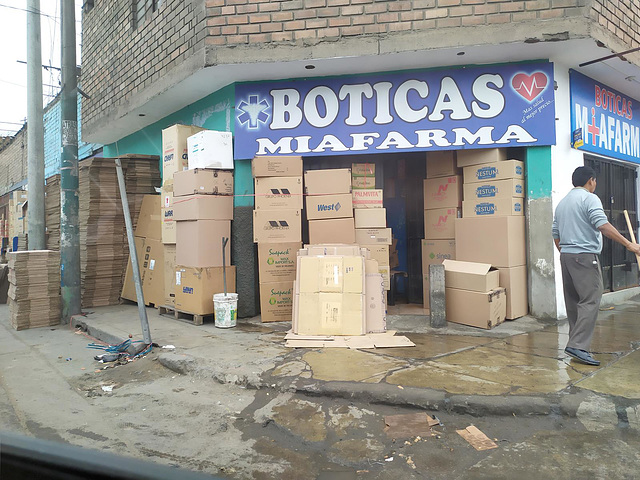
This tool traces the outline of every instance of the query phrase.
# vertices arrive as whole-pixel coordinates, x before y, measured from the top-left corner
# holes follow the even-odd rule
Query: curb
[[[526,416],[555,415],[572,418],[584,418],[584,406],[589,406],[588,415],[594,421],[617,410],[617,406],[624,408],[640,405],[640,401],[609,395],[600,395],[589,391],[572,388],[568,391],[541,396],[491,396],[450,394],[438,390],[412,387],[403,387],[387,384],[371,384],[356,382],[321,381],[301,378],[297,377],[291,381],[272,377],[265,372],[248,372],[238,369],[230,371],[217,368],[215,363],[200,361],[191,355],[164,352],[158,355],[158,361],[166,368],[179,374],[211,379],[222,384],[231,384],[254,390],[270,389],[282,392],[293,392],[316,397],[335,397],[370,403],[414,408],[475,416]],[[72,327],[80,328],[98,340],[111,344],[121,343],[124,339],[92,326],[81,317],[72,319]],[[605,397],[614,408],[600,406]]]

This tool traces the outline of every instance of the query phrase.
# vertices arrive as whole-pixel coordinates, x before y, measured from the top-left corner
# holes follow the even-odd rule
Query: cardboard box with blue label
[[[329,195],[307,196],[305,200],[307,217],[309,220],[313,220],[337,218],[346,218],[353,217],[352,193],[347,194]]]
[[[524,162],[516,160],[507,160],[505,161],[471,166],[463,168],[464,184],[516,178],[519,179],[524,179]]]
[[[209,315],[214,313],[213,294],[224,293],[223,272],[222,267],[211,267],[203,268],[180,266],[176,266],[175,271],[175,306],[177,310],[193,314],[202,315]],[[236,266],[226,266],[226,280],[227,292],[236,293]]]
[[[482,199],[463,201],[463,218],[476,217],[499,216],[520,215],[524,215],[524,198],[513,198]]]
[[[506,179],[504,180],[490,181],[484,182],[464,184],[463,188],[464,198],[465,201],[485,200],[487,199],[491,200],[499,198],[521,197],[525,197],[525,187],[523,179]]]

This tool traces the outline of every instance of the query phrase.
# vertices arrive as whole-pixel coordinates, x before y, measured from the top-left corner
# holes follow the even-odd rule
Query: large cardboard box
[[[426,163],[426,178],[428,179],[440,177],[446,177],[460,174],[460,169],[457,167],[455,155],[457,153],[453,150],[448,150],[446,151],[439,151],[427,152]]]
[[[510,197],[508,198],[486,199],[463,201],[463,218],[475,217],[518,215],[524,215],[524,198]]]
[[[424,210],[425,239],[431,240],[448,239],[453,239],[455,236],[455,221],[460,215],[461,210],[457,208],[445,208],[441,209]]]
[[[309,220],[309,243],[314,244],[337,243],[352,244],[356,243],[356,233],[353,217],[345,218],[321,220]]]
[[[364,303],[365,295],[350,293],[301,293],[297,298],[298,307],[297,331],[293,333],[303,335],[361,335],[366,333],[366,317],[364,309]]]
[[[366,323],[366,333],[381,333],[386,331],[386,314],[385,291],[383,285],[383,279],[381,274],[367,274],[365,279],[366,287],[365,313]]]
[[[451,288],[445,288],[446,304],[446,313],[447,321],[486,329],[490,329],[498,325],[504,321],[506,313],[506,296],[505,289],[500,287],[488,292],[480,292]]]
[[[217,267],[199,268],[177,265],[175,269],[175,308],[180,311],[193,314],[202,315],[209,315],[214,313],[214,307],[213,298],[214,294],[224,293],[223,271],[223,267]],[[226,269],[226,276],[227,292],[236,293],[236,266],[228,266]]]
[[[354,210],[355,228],[382,228],[386,227],[386,208],[376,208],[374,209],[362,209]]]
[[[207,195],[189,195],[191,196],[175,197],[173,206],[174,212],[174,221],[197,220],[233,220],[233,196]]]
[[[422,258],[423,295],[423,300],[424,308],[429,308],[429,289],[430,285],[429,278],[429,265],[436,264],[440,264],[447,259],[455,260],[455,240],[422,240],[421,244]]]
[[[462,200],[462,176],[450,176],[448,177],[441,177],[424,180],[423,184],[424,188],[424,209],[451,208],[460,208]]]
[[[494,148],[487,149],[480,149],[458,150],[457,153],[457,167],[465,167],[473,165],[478,165],[508,160],[507,159],[507,153],[506,149]]]
[[[482,292],[486,292],[499,287],[499,273],[497,269],[488,264],[473,262],[467,262],[447,259],[443,261],[445,272],[445,287],[467,290]]]
[[[313,170],[308,170],[304,172],[304,182],[305,194],[310,195],[350,194],[352,190],[351,183],[351,169],[335,169]]]
[[[365,292],[365,259],[361,256],[298,256],[297,261],[296,286],[296,293],[356,293],[361,294]]]
[[[464,184],[463,187],[463,197],[465,201],[478,200],[518,197],[525,197],[525,187],[523,179],[506,179],[502,180]]]
[[[162,152],[163,158],[162,167],[163,183],[173,180],[173,176],[175,172],[188,169],[188,153],[187,138],[205,129],[195,126],[187,126],[177,124],[162,130]]]
[[[372,260],[376,260],[379,265],[386,266],[390,266],[390,260],[389,245],[366,245],[367,250],[370,252],[370,257]]]
[[[368,251],[364,251],[359,245],[339,244],[318,244],[316,245],[305,245],[303,250],[299,251],[298,255],[312,255],[321,256],[332,255],[355,256],[359,255],[368,258]]]
[[[260,296],[261,322],[292,321],[292,315],[294,292],[293,281],[284,282],[260,283]]]
[[[162,230],[161,235],[163,244],[176,244],[176,223],[174,217],[174,213],[173,207],[164,208],[164,206],[161,210],[162,222]]]
[[[303,174],[303,161],[301,156],[257,156],[252,161],[252,173],[253,177],[273,177],[286,176],[301,177]]]
[[[524,162],[516,160],[507,160],[505,161],[466,167],[462,170],[465,184],[507,179],[524,179]]]
[[[512,320],[528,314],[528,293],[527,268],[525,264],[521,266],[508,268],[499,268],[499,280],[500,286],[506,288],[506,318]]]
[[[383,189],[370,189],[368,190],[353,190],[352,195],[353,201],[353,205],[354,209],[375,208],[383,208]]]
[[[375,177],[376,170],[375,169],[375,163],[352,163],[351,172],[352,170],[352,177],[364,176],[369,177]]]
[[[303,207],[303,193],[302,176],[297,177],[259,177],[254,179],[255,193],[255,209],[278,210],[278,209],[293,210],[301,210]]]
[[[294,281],[296,277],[296,264],[297,252],[301,247],[301,242],[294,242],[290,243],[264,243],[258,244],[258,251],[259,283],[267,283],[287,281]]]
[[[177,222],[176,249],[176,265],[195,267],[213,267],[222,266],[222,238],[231,238],[231,222],[227,220],[193,220]],[[230,265],[230,242],[228,242],[225,249],[225,259],[226,265]]]
[[[234,166],[232,144],[232,136],[231,132],[225,132],[209,130],[203,130],[187,138],[188,154],[188,169],[219,169],[232,170]]]
[[[282,243],[301,242],[301,210],[254,210],[253,215],[253,221],[254,243]]]
[[[162,237],[161,204],[161,195],[145,195],[143,198],[135,231],[135,236],[158,240],[160,241]]]
[[[346,194],[308,196],[305,198],[307,218],[312,220],[353,217],[353,213],[352,196],[350,192]]]
[[[360,229],[356,229],[355,233],[356,239],[356,243],[363,246],[370,245],[392,245],[392,233],[391,228],[362,228]]]
[[[142,287],[145,305],[153,305],[158,306],[164,304],[164,249],[162,243],[157,239],[139,237],[135,237],[135,242]],[[121,297],[125,299],[137,302],[137,297],[131,262],[128,260]]]
[[[176,256],[176,245],[166,245],[165,243],[164,248],[164,305],[172,307],[175,306],[175,283],[176,277],[175,272],[176,262],[175,264]]]
[[[173,195],[177,197],[188,195],[202,194],[225,195],[233,195],[234,191],[234,185],[233,172],[214,169],[203,169],[197,168],[174,173],[173,185]]]
[[[375,176],[352,176],[352,189],[376,189],[376,180]]]
[[[480,217],[455,219],[456,260],[489,263],[498,268],[505,268],[526,265],[526,251],[525,220],[524,216],[490,216],[481,218]]]

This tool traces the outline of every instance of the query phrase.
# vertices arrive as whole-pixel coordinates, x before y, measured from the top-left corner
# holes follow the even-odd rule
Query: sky
[[[27,27],[27,0],[0,0],[0,44],[4,47],[0,49],[0,136],[11,136],[21,129],[26,120],[27,112],[27,67],[25,63],[27,59],[26,33]],[[60,68],[60,0],[40,0],[42,57],[42,61],[44,65]],[[43,106],[47,105],[59,91],[60,70],[42,68],[43,94]],[[80,65],[81,21],[82,0],[74,0],[76,8],[77,64]]]

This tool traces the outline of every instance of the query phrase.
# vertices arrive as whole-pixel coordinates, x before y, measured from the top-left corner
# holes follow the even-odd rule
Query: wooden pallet
[[[189,324],[198,326],[203,325],[205,318],[209,319],[213,319],[213,314],[206,315],[194,314],[189,312],[178,310],[173,307],[167,306],[159,306],[158,309],[160,315],[172,315],[175,319]]]

